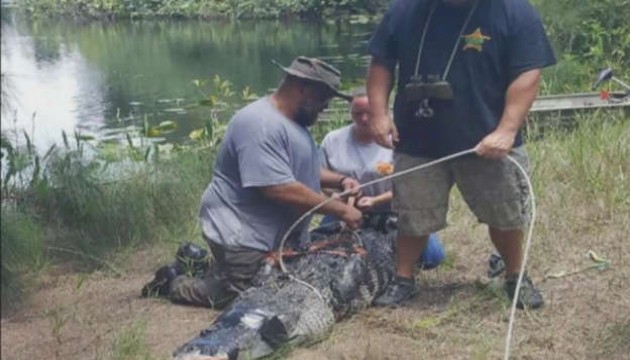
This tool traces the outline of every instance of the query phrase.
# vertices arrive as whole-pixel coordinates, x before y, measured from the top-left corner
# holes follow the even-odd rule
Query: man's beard
[[[319,112],[317,111],[311,110],[303,106],[298,109],[294,119],[298,124],[304,127],[309,127],[315,124],[318,118]]]

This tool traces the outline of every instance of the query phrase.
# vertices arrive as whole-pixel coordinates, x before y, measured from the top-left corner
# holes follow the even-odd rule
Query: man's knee
[[[246,248],[228,248],[215,244],[211,244],[211,249],[213,254],[217,254],[216,271],[219,276],[230,284],[230,286],[240,291],[244,290],[251,286],[251,282],[258,272],[266,255],[264,252]]]
[[[175,303],[205,307],[219,309],[224,307],[232,301],[239,293],[231,287],[229,283],[222,279],[217,278],[212,275],[208,274],[201,278],[190,277],[182,275],[174,279],[171,285],[169,296],[171,301]]]

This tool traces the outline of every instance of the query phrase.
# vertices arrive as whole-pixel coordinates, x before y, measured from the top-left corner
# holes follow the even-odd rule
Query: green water
[[[155,21],[121,22],[112,23],[94,22],[83,24],[65,21],[31,22],[3,10],[2,23],[2,57],[3,71],[9,78],[9,91],[13,100],[10,112],[3,106],[3,131],[24,130],[32,134],[38,147],[43,148],[61,140],[61,131],[89,134],[103,140],[120,138],[125,129],[141,126],[146,118],[152,126],[168,119],[178,123],[176,131],[164,136],[166,141],[185,141],[190,131],[201,126],[209,115],[209,109],[192,106],[204,97],[193,81],[211,79],[216,75],[233,83],[232,89],[239,92],[247,85],[258,95],[264,94],[277,85],[282,73],[271,62],[272,58],[286,65],[297,55],[318,56],[332,63],[342,71],[347,86],[364,78],[366,45],[373,24],[320,24],[301,22],[285,22]]]

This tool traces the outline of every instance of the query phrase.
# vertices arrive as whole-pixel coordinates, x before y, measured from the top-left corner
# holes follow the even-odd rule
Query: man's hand
[[[392,120],[389,114],[389,96],[392,89],[394,79],[393,68],[387,61],[382,61],[376,58],[372,57],[368,71],[367,82],[366,86],[369,99],[370,109],[370,120],[371,132],[374,140],[377,144],[390,149],[394,147],[394,143],[398,142],[398,133]]]
[[[363,217],[362,216],[362,212],[357,209],[353,206],[345,205],[345,208],[340,219],[352,230],[358,229],[362,224]]]
[[[351,196],[359,196],[360,194],[360,190],[359,188],[361,184],[356,179],[349,177],[344,177],[342,181],[340,182],[341,190],[345,191],[348,190],[354,189],[355,190],[350,193]]]
[[[314,207],[326,201],[327,198],[322,194],[315,192],[305,185],[296,181],[292,183],[262,187],[260,189],[264,196],[274,201],[297,209],[302,213],[310,210]],[[340,201],[332,201],[327,203],[320,209],[320,213],[333,215],[344,221],[350,229],[356,229],[360,227],[362,222],[362,214],[359,210]],[[355,181],[348,181],[348,186],[352,183],[359,183]]]
[[[386,114],[382,115],[373,115],[370,120],[370,129],[375,142],[380,145],[387,148],[394,149],[394,143],[397,143],[399,139],[398,133],[394,123],[390,116]]]
[[[476,146],[475,150],[477,154],[485,158],[492,159],[500,159],[505,157],[512,148],[518,131],[526,119],[527,114],[537,94],[540,77],[540,69],[533,69],[519,75],[509,86],[507,90],[505,108],[502,117],[496,130],[488,135]]]
[[[488,159],[500,159],[505,158],[512,148],[515,140],[516,132],[508,131],[497,129],[482,139],[480,143],[475,148],[475,150],[478,155]]]
[[[359,198],[357,202],[356,203],[357,208],[361,210],[362,211],[366,211],[370,210],[376,205],[376,201],[375,197],[368,196],[364,196],[364,197]]]

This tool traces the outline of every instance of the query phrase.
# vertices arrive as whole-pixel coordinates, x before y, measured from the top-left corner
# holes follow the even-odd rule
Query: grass
[[[630,152],[630,125],[624,115],[613,112],[601,112],[589,118],[578,119],[577,129],[549,134],[543,140],[530,144],[529,148],[533,161],[534,186],[538,198],[540,198],[539,211],[543,214],[538,220],[536,235],[542,243],[533,256],[564,256],[567,249],[571,249],[574,241],[582,238],[597,252],[601,240],[609,240],[617,245],[617,249],[612,249],[603,257],[616,256],[615,252],[621,250],[623,234],[628,231],[628,225],[624,220],[630,212],[630,187],[628,180]],[[565,250],[556,246],[563,241],[567,241]],[[539,249],[545,249],[547,253],[541,253]],[[613,239],[605,239],[608,235]]]
[[[627,241],[630,225],[627,220],[630,210],[630,161],[630,123],[627,115],[614,111],[603,111],[578,118],[573,127],[562,129],[546,129],[543,138],[538,133],[544,120],[531,124],[527,148],[533,165],[533,179],[538,206],[538,215],[528,269],[534,281],[542,289],[547,303],[545,309],[529,312],[518,312],[514,336],[512,359],[624,359],[628,352],[627,339],[629,327],[625,310],[630,306],[627,280],[630,275]],[[320,357],[352,358],[370,344],[371,354],[359,358],[443,359],[501,359],[510,305],[503,294],[501,281],[485,279],[485,262],[492,249],[484,226],[479,226],[458,193],[453,192],[448,228],[439,234],[447,249],[449,267],[440,267],[437,272],[423,272],[419,273],[420,295],[406,308],[395,310],[371,309],[347,324],[340,324],[335,339],[327,339],[314,350],[297,352],[292,358],[318,358],[306,354],[316,354]],[[585,272],[561,279],[544,279],[548,272],[567,271],[593,264],[586,255],[589,250],[594,250],[612,262],[609,270]],[[361,337],[347,335],[361,333]]]
[[[625,178],[630,166],[627,160],[630,156],[630,135],[628,131],[627,119],[621,111],[600,111],[588,117],[578,115],[573,130],[559,131],[547,134],[544,139],[533,144],[529,149],[534,159],[534,172],[539,179],[537,190],[544,191],[541,182],[545,185],[552,183],[570,184],[583,190],[585,196],[584,200],[590,201],[594,198],[603,198],[612,205],[616,204],[621,205],[630,201],[628,190],[624,183]]]
[[[532,162],[533,181],[538,203],[538,216],[533,247],[528,268],[536,281],[542,285],[549,303],[543,315],[519,314],[514,347],[516,358],[546,358],[552,346],[568,357],[616,358],[627,352],[626,338],[628,322],[617,318],[618,309],[630,306],[626,280],[630,274],[625,264],[629,261],[624,244],[630,229],[627,218],[630,213],[630,123],[623,111],[600,111],[577,116],[570,124],[535,118],[527,126],[528,148]],[[77,142],[52,152],[38,177],[21,176],[22,186],[3,180],[2,229],[2,295],[3,315],[31,289],[39,287],[38,272],[48,264],[59,264],[79,270],[103,270],[107,276],[116,275],[122,281],[135,271],[138,249],[174,247],[181,241],[200,240],[196,219],[199,197],[210,178],[215,147],[195,147],[162,153],[157,161],[143,161],[142,154],[127,168],[86,154],[89,143]],[[401,316],[381,315],[371,309],[359,325],[389,329],[396,339],[410,346],[403,351],[368,337],[369,349],[353,349],[337,330],[328,339],[313,347],[320,358],[331,349],[349,353],[366,352],[366,358],[387,358],[390,353],[405,359],[405,351],[413,352],[415,342],[430,342],[426,352],[435,358],[494,358],[499,357],[508,305],[496,283],[480,280],[490,247],[484,227],[478,224],[455,191],[449,215],[450,227],[440,234],[447,248],[447,262],[436,271],[422,272],[423,298]],[[152,359],[155,341],[146,343],[145,320],[134,319],[115,335],[108,353],[115,359]],[[45,311],[52,339],[52,351],[61,351],[59,343],[69,344],[64,335],[75,319],[82,319],[72,303],[67,312]],[[577,269],[589,264],[586,252],[594,250],[612,263],[610,270],[585,272],[558,280],[545,280],[545,274]],[[312,130],[318,142],[329,130],[346,124],[341,114]],[[24,168],[34,169],[36,161],[25,147],[14,146],[12,150]],[[584,329],[591,335],[571,334],[581,340],[573,347],[559,338],[565,329]],[[276,356],[300,358],[301,350],[288,347]],[[94,276],[82,274],[76,282],[77,291],[86,286]],[[146,263],[165,262],[168,251],[159,252],[159,262],[151,252]],[[122,181],[111,181],[112,168]],[[356,331],[352,320],[344,325]],[[145,152],[134,148],[132,154]],[[448,344],[446,349],[436,343]]]
[[[161,154],[159,162],[142,161],[146,149],[127,149],[136,166],[113,171],[126,181],[111,181],[112,163],[100,158],[86,159],[78,141],[51,154],[44,171],[28,148],[15,146],[17,166],[39,172],[37,177],[26,176],[20,186],[2,181],[2,259],[1,288],[3,323],[2,358],[36,358],[53,356],[71,359],[86,358],[85,349],[100,348],[98,358],[129,359],[152,359],[165,354],[211,320],[205,309],[186,320],[187,312],[165,304],[139,304],[133,300],[144,279],[133,278],[135,271],[144,277],[173,253],[165,250],[184,240],[200,241],[196,214],[200,194],[211,177],[214,148],[188,149]],[[630,307],[628,242],[630,206],[630,124],[627,113],[603,111],[578,116],[571,124],[557,122],[550,126],[540,119],[528,124],[529,149],[539,213],[528,270],[545,294],[547,306],[538,312],[520,312],[517,317],[513,358],[522,359],[627,359],[630,322],[625,314]],[[314,359],[324,358],[405,359],[500,359],[509,306],[498,284],[482,279],[490,246],[484,227],[479,225],[455,192],[449,217],[450,227],[441,234],[447,248],[447,263],[436,271],[421,273],[422,294],[410,307],[393,311],[372,309],[338,325],[329,338],[307,350],[289,347],[273,358]],[[546,70],[541,89],[544,94],[587,90],[597,69],[591,64],[612,65],[619,77],[627,79],[627,49],[618,46],[628,34],[628,26],[605,26],[609,31],[596,30],[597,22],[624,20],[621,2],[607,1],[592,6],[605,8],[609,2],[611,16],[602,16],[596,21],[576,17],[576,26],[562,26],[566,16],[555,17],[557,11],[547,10],[546,27],[555,39],[561,63]],[[585,254],[591,249],[610,261],[610,270],[585,272],[559,279],[545,279],[545,274],[578,269],[590,263]],[[106,272],[70,274],[72,290],[63,287],[66,277],[39,272],[51,263],[82,270],[100,269]],[[23,301],[30,292],[34,299],[21,309],[28,314],[25,321],[4,321],[14,305]],[[312,130],[317,141],[331,129],[345,123],[339,118]],[[590,14],[589,7],[539,2],[545,16],[544,3]],[[7,101],[7,76],[2,74],[3,111]],[[61,301],[58,292],[70,299],[65,307],[51,305]],[[564,33],[575,40],[563,42]],[[42,337],[42,328],[51,330]]]
[[[146,321],[139,320],[125,327],[115,336],[112,347],[112,360],[153,360],[157,359],[151,355],[151,351],[146,342],[145,337]]]
[[[627,280],[630,276],[627,236],[630,230],[627,218],[630,213],[629,182],[630,121],[619,112],[599,112],[578,120],[574,127],[547,131],[539,137],[540,122],[531,124],[527,147],[533,163],[533,178],[538,204],[538,215],[532,252],[528,264],[530,275],[543,292],[547,303],[544,309],[530,312],[518,312],[513,345],[513,359],[622,359],[627,353],[628,320],[623,309],[630,308]],[[421,293],[408,307],[396,310],[369,309],[337,325],[328,339],[307,348],[286,348],[274,358],[304,359],[337,358],[394,359],[494,359],[502,356],[509,305],[503,296],[500,281],[485,279],[485,263],[491,247],[484,227],[477,224],[458,194],[453,193],[448,226],[440,235],[447,249],[449,266],[419,273]],[[11,358],[36,358],[43,352],[53,353],[59,341],[63,341],[63,353],[69,360],[85,356],[81,351],[88,339],[94,338],[96,351],[105,358],[144,359],[165,356],[208,324],[216,313],[207,310],[173,306],[167,302],[137,299],[139,289],[157,265],[166,261],[157,249],[175,246],[167,242],[147,242],[150,251],[124,247],[124,255],[107,258],[111,263],[122,265],[123,278],[115,278],[108,272],[62,277],[57,285],[48,284],[34,296],[32,305],[25,310],[29,320],[3,323],[3,333],[9,340],[3,342],[3,354]],[[587,251],[593,250],[610,261],[610,268],[604,271],[589,271],[557,279],[544,279],[547,272],[569,271],[590,264]],[[40,327],[49,330],[49,337],[33,336]],[[65,310],[47,312],[48,318],[41,319],[42,307]],[[201,189],[197,189],[194,197],[193,210]],[[198,237],[193,225],[188,232]],[[33,343],[41,346],[19,346]]]
[[[527,330],[537,332],[543,324],[550,329],[528,337],[544,343],[557,343],[560,336],[578,324],[584,328],[599,332],[597,328],[607,322],[606,318],[628,306],[628,290],[617,283],[629,275],[627,252],[624,248],[630,228],[627,219],[630,212],[630,183],[627,178],[630,171],[630,127],[627,115],[614,111],[602,112],[578,118],[572,129],[547,132],[543,138],[529,143],[527,147],[532,159],[534,188],[538,201],[538,218],[536,224],[533,247],[528,269],[539,280],[550,270],[569,270],[591,264],[586,256],[587,250],[595,250],[612,261],[612,268],[605,272],[592,272],[560,281],[551,280],[541,285],[546,291],[548,310],[555,312],[546,316],[569,316],[570,320],[545,321],[545,319],[525,321]],[[578,358],[602,352],[601,341],[597,340],[593,343],[585,342],[570,348],[571,344],[561,344],[565,353],[555,351],[557,358],[570,358],[573,353]],[[540,345],[523,344],[521,339],[517,344],[517,354],[528,359],[527,350],[537,346],[530,358],[543,358],[549,356]],[[612,335],[607,347],[614,354],[628,353],[618,349],[621,345],[615,342],[616,337]],[[557,287],[572,286],[572,294],[579,299],[565,299],[566,293]],[[613,333],[623,335],[623,326],[616,321],[619,326]],[[475,318],[477,312],[467,312],[464,316]],[[461,232],[461,227],[450,231],[456,234]],[[594,314],[599,314],[600,319],[593,319]],[[457,323],[467,321],[462,318]]]
[[[89,270],[99,268],[106,268],[118,273],[116,264],[109,259],[113,254],[143,245],[161,242],[174,243],[197,238],[197,212],[199,197],[211,177],[212,151],[195,151],[175,152],[155,163],[140,163],[131,173],[120,175],[125,181],[102,181],[110,164],[79,156],[76,150],[63,150],[50,157],[45,174],[24,186],[16,186],[3,195],[2,222],[2,305],[9,304],[18,299],[21,287],[20,274],[30,269],[36,269],[41,262],[65,263],[77,269]],[[11,183],[2,183],[6,189]]]
[[[0,238],[2,251],[1,280],[1,289],[3,309],[11,307],[15,301],[19,300],[27,289],[28,282],[24,278],[27,274],[31,274],[42,268],[44,259],[44,237],[43,230],[28,214],[12,211],[2,208],[1,223],[1,233]]]
[[[610,358],[621,357],[630,353],[630,343],[626,340],[630,338],[630,318],[626,317],[605,325],[604,329],[598,333],[596,340],[598,356]]]

